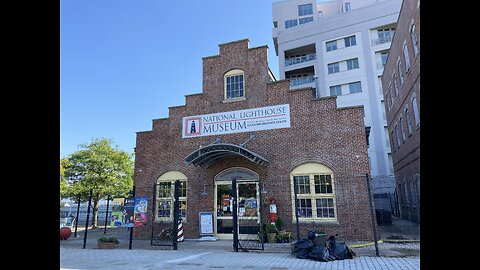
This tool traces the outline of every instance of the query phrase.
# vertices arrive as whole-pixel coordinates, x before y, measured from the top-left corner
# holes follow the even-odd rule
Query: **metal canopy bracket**
[[[187,165],[193,164],[195,166],[207,167],[216,161],[223,158],[231,156],[241,156],[249,160],[254,163],[264,166],[268,165],[269,161],[256,153],[245,148],[237,145],[225,143],[215,143],[202,147],[201,147],[190,154],[184,159]]]

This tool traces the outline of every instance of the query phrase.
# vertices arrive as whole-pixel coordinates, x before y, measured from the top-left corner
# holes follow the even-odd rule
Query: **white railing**
[[[300,85],[307,84],[313,82],[314,82],[315,78],[312,76],[306,76],[304,77],[290,78],[290,87],[294,87]]]
[[[313,60],[316,58],[316,54],[306,54],[308,55],[304,55],[296,57],[289,58],[285,59],[285,66],[289,66],[292,65],[309,61]]]
[[[378,45],[390,42],[392,41],[392,36],[386,36],[386,37],[374,39],[370,42],[372,42],[372,46]]]

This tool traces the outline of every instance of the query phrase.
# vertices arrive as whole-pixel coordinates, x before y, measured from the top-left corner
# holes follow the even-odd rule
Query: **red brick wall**
[[[295,227],[292,222],[292,206],[290,178],[290,172],[296,167],[307,162],[320,162],[334,171],[336,193],[338,222],[331,224],[321,223],[301,224],[303,238],[308,230],[324,231],[330,234],[338,234],[342,239],[363,240],[372,240],[372,233],[365,178],[365,174],[369,172],[363,109],[359,107],[337,109],[335,97],[314,99],[312,89],[305,89],[290,91],[287,80],[271,82],[268,72],[267,47],[248,48],[248,39],[220,45],[220,55],[203,58],[203,93],[186,96],[186,105],[169,108],[169,118],[154,120],[152,131],[137,132],[134,182],[136,187],[136,195],[147,195],[151,198],[153,186],[159,176],[168,171],[174,170],[182,172],[188,177],[187,194],[187,219],[183,224],[185,238],[199,238],[198,211],[214,211],[214,176],[223,170],[232,167],[246,167],[259,174],[261,186],[264,183],[269,196],[275,197],[279,214],[283,219],[286,229],[295,232]],[[245,147],[271,161],[266,167],[254,164],[242,157],[225,158],[204,169],[185,164],[184,158],[200,147],[211,143],[218,137],[210,136],[182,139],[182,117],[290,103],[291,128],[269,130],[231,134],[218,136],[224,143],[241,144],[254,134],[257,140],[248,142]],[[231,69],[242,69],[245,73],[245,86],[246,101],[223,103],[223,75]],[[135,229],[135,236],[141,238],[150,238],[150,228]],[[264,223],[268,218],[268,205],[262,205]],[[208,196],[200,196],[205,182],[207,186]],[[151,199],[148,206],[152,207]]]

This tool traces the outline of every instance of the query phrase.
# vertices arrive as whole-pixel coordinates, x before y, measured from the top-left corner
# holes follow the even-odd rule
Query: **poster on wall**
[[[123,210],[124,198],[114,198],[113,200],[112,207],[111,222],[111,226],[113,226],[118,227],[122,225],[122,216]]]
[[[204,236],[205,235],[212,235],[214,234],[213,225],[213,213],[211,212],[201,212],[199,213],[200,223],[199,221],[200,227],[200,235]]]
[[[134,215],[134,227],[146,226],[147,222],[147,208],[148,196],[140,196],[135,198]]]
[[[124,204],[122,216],[122,227],[134,227],[134,212],[135,198],[125,198],[124,200]]]

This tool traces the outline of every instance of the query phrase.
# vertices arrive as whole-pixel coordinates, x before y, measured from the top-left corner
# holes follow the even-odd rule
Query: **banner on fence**
[[[113,226],[117,227],[122,225],[122,216],[123,210],[124,198],[114,198],[113,201],[112,205],[111,222],[111,226]]]
[[[125,197],[124,202],[122,217],[122,227],[134,227],[134,212],[135,198],[126,198]]]
[[[147,208],[148,196],[138,196],[140,197],[136,197],[135,201],[134,214],[134,227],[146,226],[147,222]]]

